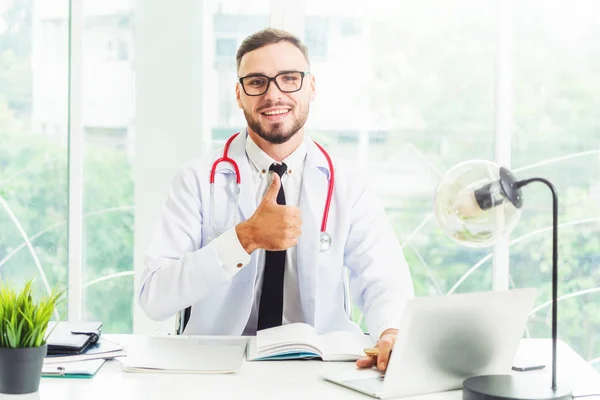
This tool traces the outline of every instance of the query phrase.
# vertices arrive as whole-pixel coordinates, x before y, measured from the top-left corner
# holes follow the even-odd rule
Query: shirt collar
[[[250,135],[247,135],[246,142],[246,152],[251,162],[258,171],[268,171],[271,165],[276,162],[268,155],[251,139]],[[286,164],[288,171],[299,170],[305,160],[307,152],[305,143],[306,139],[306,135],[303,141],[298,148],[282,161]]]

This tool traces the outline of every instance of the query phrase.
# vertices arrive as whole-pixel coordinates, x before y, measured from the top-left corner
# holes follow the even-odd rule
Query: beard
[[[300,106],[299,108],[300,112],[300,116],[297,118],[292,115],[292,126],[288,129],[285,128],[285,122],[270,124],[269,128],[264,128],[261,124],[258,117],[255,117],[245,109],[243,111],[249,127],[254,132],[260,137],[266,141],[273,144],[282,144],[288,141],[303,127],[308,117],[309,105],[307,104],[305,108]]]

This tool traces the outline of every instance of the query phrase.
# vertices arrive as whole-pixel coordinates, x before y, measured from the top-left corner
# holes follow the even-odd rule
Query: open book
[[[364,356],[364,349],[374,346],[374,342],[369,335],[345,331],[336,331],[321,335],[318,335],[312,326],[304,323],[294,323],[258,331],[257,336],[250,339],[247,350],[247,360],[251,361],[268,360],[276,360],[306,358],[320,358],[325,361],[351,361],[356,360]]]

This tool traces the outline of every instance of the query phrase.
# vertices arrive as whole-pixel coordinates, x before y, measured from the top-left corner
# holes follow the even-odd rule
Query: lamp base
[[[485,376],[477,376],[466,379],[463,383],[463,400],[507,400],[511,399],[518,400],[572,400],[572,391],[568,388],[560,387],[555,390],[551,389],[550,380],[548,376],[505,375],[487,375]]]

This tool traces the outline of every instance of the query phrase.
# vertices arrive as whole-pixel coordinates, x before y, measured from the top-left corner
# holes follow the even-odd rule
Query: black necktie
[[[257,330],[259,330],[282,325],[284,276],[286,255],[286,251],[267,251],[266,251],[261,297],[260,298]],[[281,178],[288,168],[284,163],[280,164],[272,164],[269,171],[275,171]],[[281,184],[277,197],[277,203],[281,205],[286,205],[285,195],[283,188],[283,184]]]

